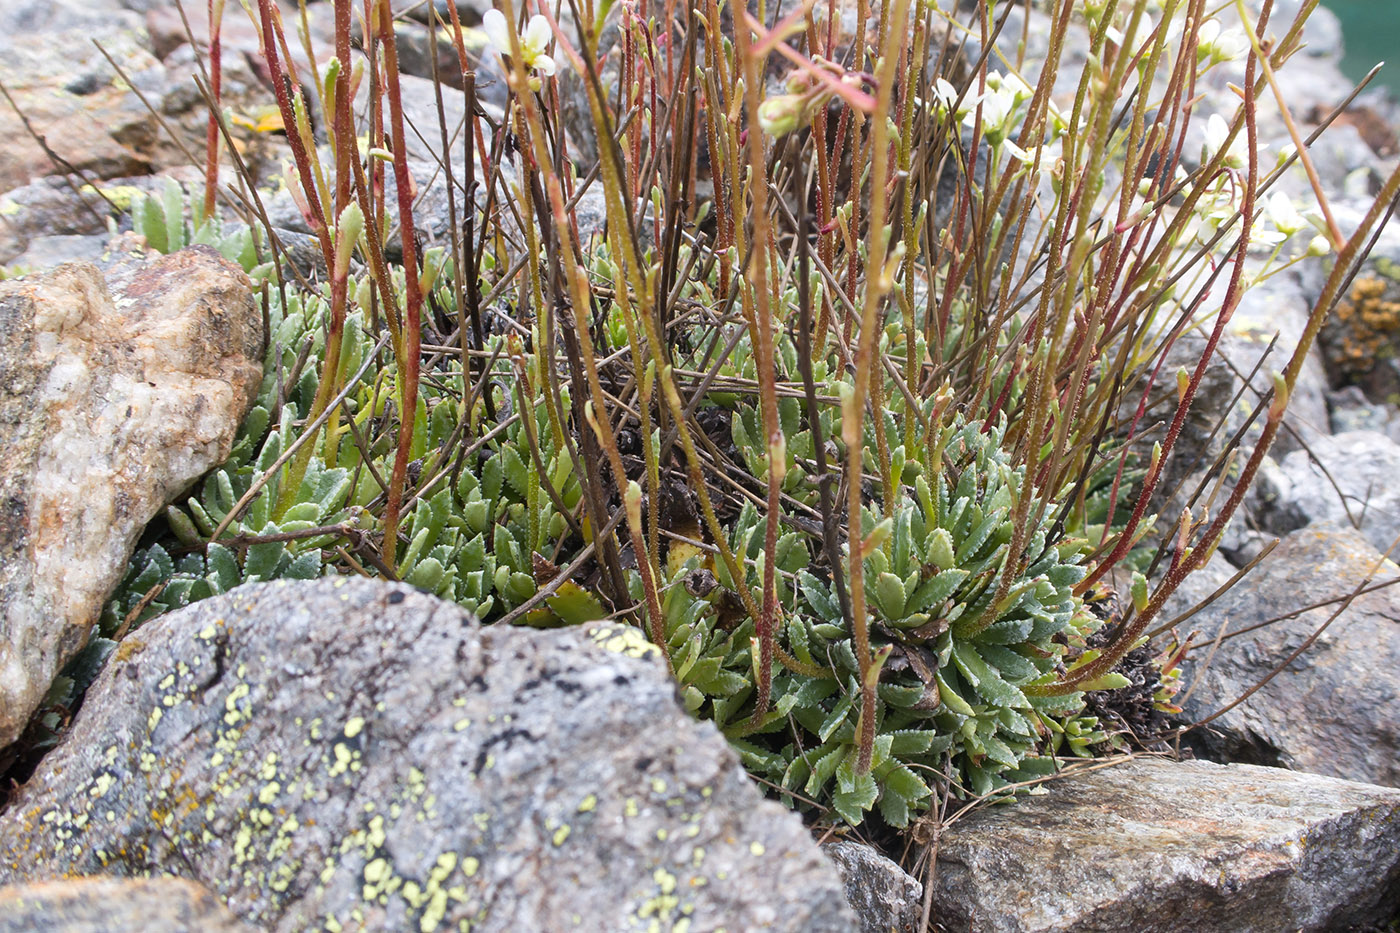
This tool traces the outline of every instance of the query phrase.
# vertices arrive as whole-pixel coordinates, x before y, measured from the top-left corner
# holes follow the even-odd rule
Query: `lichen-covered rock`
[[[1245,702],[1187,736],[1199,753],[1222,760],[1275,765],[1371,783],[1400,787],[1400,594],[1391,586],[1356,597],[1304,653]],[[1249,575],[1185,624],[1203,645],[1184,666],[1183,677],[1191,692],[1183,707],[1189,720],[1201,719],[1240,697],[1277,667],[1341,607],[1341,601],[1375,572],[1374,584],[1394,578],[1400,571],[1353,529],[1317,523],[1290,535]],[[1188,588],[1167,612],[1184,611],[1222,582],[1223,570]],[[1296,609],[1335,601],[1295,616]],[[1226,637],[1212,652],[1210,645],[1222,632]]]
[[[142,879],[86,878],[12,886],[0,888],[0,933],[33,933],[40,930],[76,933],[256,933],[253,929],[237,921],[209,891],[192,882],[176,878]]]
[[[836,865],[845,886],[846,897],[858,916],[862,933],[918,933],[922,919],[923,886],[894,862],[869,845],[852,841],[841,841],[823,845],[823,851]]]
[[[946,930],[982,933],[1264,933],[1355,929],[1389,921],[1400,899],[1400,791],[1264,767],[1141,759],[1050,782],[1045,795],[982,810],[945,829],[940,840],[933,915]]]
[[[228,457],[237,429],[261,380],[262,324],[244,273],[204,246],[150,261],[132,259],[103,274],[90,264],[72,263],[45,274],[0,284],[0,750],[17,737],[60,668],[83,646],[111,589],[121,578],[137,538],[159,509],[196,479]]]
[[[94,687],[66,739],[0,817],[0,880],[101,872],[128,875],[175,872],[209,886],[243,921],[274,930],[626,931],[636,929],[849,931],[855,926],[838,876],[796,816],[763,799],[720,734],[685,714],[663,664],[635,630],[612,624],[550,631],[480,626],[459,608],[399,584],[335,577],[312,582],[250,585],[160,618],[128,637]]]

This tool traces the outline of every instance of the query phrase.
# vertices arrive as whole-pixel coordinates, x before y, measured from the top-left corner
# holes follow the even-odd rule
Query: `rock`
[[[305,582],[250,585],[157,619],[128,637],[92,689],[68,736],[0,817],[0,880],[98,872],[125,875],[172,871],[209,886],[245,922],[278,931],[330,928],[499,931],[671,928],[848,932],[855,925],[834,866],[823,857],[797,816],[761,796],[718,731],[686,715],[667,671],[638,632],[613,624],[547,631],[481,626],[459,608],[405,586],[350,577]]]
[[[58,177],[47,177],[0,195],[0,264],[12,264],[30,248],[32,241],[44,236],[97,235],[105,232],[107,220],[113,213],[111,207],[95,192],[84,192],[78,184],[71,186]]]
[[[91,235],[63,235],[38,237],[30,241],[25,252],[14,259],[13,266],[26,272],[34,272],[48,270],[64,262],[77,261],[97,262],[104,254],[109,238],[103,234]]]
[[[922,919],[923,886],[894,862],[869,845],[851,841],[841,841],[822,846],[822,851],[835,863],[845,885],[846,898],[858,915],[861,933],[918,933]]]
[[[1400,791],[1263,767],[1157,760],[1138,760],[1049,782],[1044,795],[981,810],[945,829],[940,841],[933,915],[946,930],[982,933],[1081,933],[1112,931],[1140,933],[1275,933],[1282,930],[1343,930],[1389,920],[1400,901]]]
[[[1303,655],[1256,693],[1247,702],[1187,736],[1200,753],[1217,759],[1275,765],[1372,783],[1400,786],[1400,640],[1395,634],[1400,615],[1400,595],[1388,587],[1357,597]],[[1300,608],[1344,596],[1364,582],[1381,555],[1354,529],[1318,524],[1289,535],[1250,575],[1184,625],[1199,632],[1197,649],[1182,670],[1190,695],[1183,706],[1188,720],[1200,719],[1238,698],[1280,664],[1336,611],[1340,602],[1286,618]],[[1199,588],[1182,594],[1183,604],[1206,595],[1221,581],[1204,578]],[[1389,561],[1377,568],[1376,583],[1393,578],[1400,570]],[[1226,633],[1243,633],[1221,642],[1211,658],[1211,645],[1223,626]],[[1278,616],[1282,619],[1249,632],[1243,631]]]
[[[406,128],[405,142],[410,160],[431,163],[436,169],[442,145],[437,101],[438,95],[432,80],[402,73],[400,82]],[[462,147],[460,133],[467,131],[464,121],[465,107],[461,95],[445,88],[442,95],[443,115],[450,141],[454,139],[454,165],[462,160]]]
[[[1349,386],[1328,394],[1332,432],[1336,435],[1356,431],[1369,431],[1384,434],[1392,440],[1400,442],[1400,410],[1393,405],[1372,403],[1358,386]]]
[[[1253,516],[1262,529],[1281,535],[1317,521],[1357,526],[1372,545],[1385,552],[1400,535],[1400,490],[1393,482],[1400,469],[1400,445],[1385,435],[1371,431],[1355,431],[1312,439],[1309,451],[1295,450],[1274,467],[1262,470],[1255,489],[1251,491]]]
[[[134,543],[159,509],[229,454],[239,422],[256,393],[262,375],[262,324],[245,275],[205,246],[146,262],[134,259],[114,266],[107,282],[94,266],[75,262],[44,275],[0,283],[0,531],[0,750],[15,740],[57,671],[83,646],[112,587],[122,578]]]
[[[431,0],[427,3],[422,0],[396,0],[393,7],[396,14],[403,13],[415,21],[427,24],[430,20],[430,11],[436,11],[445,21],[450,22],[449,0]],[[484,13],[493,8],[489,0],[452,0],[457,8],[459,19],[463,26],[478,26],[484,17]]]
[[[127,879],[87,878],[0,888],[0,933],[31,933],[36,930],[52,930],[67,933],[188,933],[196,930],[206,933],[254,933],[253,929],[238,922],[205,888],[184,880],[172,878],[131,880]]]
[[[1333,383],[1359,387],[1368,399],[1393,403],[1400,395],[1400,368],[1396,352],[1400,347],[1400,270],[1380,256],[1373,256],[1371,269],[1354,281],[1344,299],[1325,323],[1319,337],[1319,343]]]
[[[156,122],[132,88],[141,91],[155,108],[160,106],[165,70],[152,54],[140,15],[85,0],[19,0],[0,11],[0,78],[35,130],[61,158],[89,177],[107,178],[149,172],[157,142]],[[59,171],[8,104],[0,109],[0,191],[26,184],[31,179]],[[128,78],[123,81],[91,40],[96,36]]]
[[[106,222],[112,215],[112,208],[94,192],[75,191],[58,178],[49,177],[0,195],[0,265],[26,265],[19,260],[41,237],[89,237],[106,234]]]
[[[433,56],[433,34],[427,26],[415,21],[399,19],[394,22],[394,32],[401,75],[408,75],[431,81],[434,73]],[[435,32],[438,58],[437,72],[446,93],[463,88],[463,74],[455,45],[450,36],[450,29],[439,28]],[[359,21],[352,24],[352,34],[357,47],[363,44]],[[477,56],[474,49],[468,46],[469,62],[475,62]],[[417,4],[426,13],[426,6]]]
[[[59,176],[48,176],[0,195],[0,265],[17,264],[33,267],[37,264],[20,257],[38,247],[39,258],[52,255],[56,262],[82,258],[96,258],[107,241],[111,224],[123,221],[137,195],[161,195],[168,183],[167,177],[195,186],[202,186],[202,168],[167,171],[161,177],[149,175],[112,179],[92,187],[75,181],[71,186]]]
[[[1218,342],[1216,351],[1202,378],[1153,501],[1152,511],[1174,520],[1190,502],[1197,516],[1217,485],[1218,473],[1209,472],[1272,385],[1272,373],[1284,369],[1305,328],[1311,300],[1298,275],[1291,269],[1274,274],[1246,292]],[[1326,373],[1316,351],[1306,356],[1280,430],[1269,453],[1277,458],[1308,444],[1314,448],[1330,430]],[[1169,350],[1148,396],[1150,407],[1138,425],[1140,450],[1148,454],[1152,443],[1162,441],[1177,408],[1177,371],[1193,372],[1205,350],[1209,331],[1195,330],[1181,334]],[[1263,506],[1258,498],[1246,498],[1227,527],[1221,548],[1234,560],[1247,562],[1249,554],[1257,549],[1254,530],[1276,530],[1253,512]],[[1265,417],[1262,412],[1244,433],[1236,455],[1236,469],[1228,473],[1213,501],[1223,503],[1233,490],[1239,466],[1248,459],[1261,435]],[[1129,394],[1119,416],[1129,420],[1136,414],[1141,389]],[[1212,308],[1218,308],[1224,297],[1223,284],[1208,296]],[[1158,530],[1170,535],[1176,522],[1166,520]],[[1193,503],[1189,501],[1199,487],[1205,490]]]

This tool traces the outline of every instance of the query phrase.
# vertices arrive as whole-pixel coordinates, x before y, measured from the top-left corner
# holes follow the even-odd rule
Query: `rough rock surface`
[[[1400,473],[1400,444],[1376,431],[1355,431],[1317,438],[1308,451],[1293,451],[1274,467],[1263,470],[1252,494],[1254,518],[1264,529],[1279,535],[1316,522],[1356,525],[1369,542],[1380,551],[1388,550],[1400,535],[1400,488],[1394,481]]]
[[[262,373],[262,324],[244,273],[204,246],[149,261],[130,259],[104,275],[93,265],[73,263],[46,274],[0,284],[0,749],[15,740],[60,667],[83,646],[109,592],[123,574],[134,543],[157,511],[189,484],[228,457],[238,425],[256,392]]]
[[[848,931],[856,925],[837,875],[795,815],[761,796],[718,731],[687,716],[664,667],[636,631],[618,626],[545,631],[479,625],[462,610],[403,585],[335,577],[298,584],[257,584],[162,617],[128,637],[93,688],[69,735],[0,818],[0,880],[100,872],[133,875],[172,871],[207,885],[244,921],[279,932],[313,928],[505,931],[638,929]]]
[[[1357,597],[1304,654],[1240,706],[1189,735],[1200,752],[1219,759],[1282,766],[1359,781],[1400,787],[1400,596],[1392,586]],[[1246,632],[1250,627],[1316,603],[1343,597],[1364,582],[1381,555],[1356,530],[1317,524],[1289,535],[1251,574],[1183,626],[1201,632],[1196,641],[1206,643],[1183,668],[1184,680],[1193,689],[1184,706],[1188,719],[1199,719],[1230,703],[1278,666],[1338,609],[1338,602]],[[1183,611],[1193,599],[1203,598],[1221,581],[1208,577],[1180,595]],[[1376,572],[1372,584],[1394,579],[1400,569],[1386,561]],[[1243,633],[1221,642],[1211,658],[1210,644],[1224,626],[1226,634]]]
[[[945,830],[940,845],[933,914],[947,930],[992,933],[1131,931],[1135,933],[1265,933],[1334,930],[1389,920],[1400,899],[1400,791],[1257,766],[1139,760],[1050,782],[1045,795],[977,812]]]
[[[33,933],[39,929],[72,933],[254,933],[253,929],[237,921],[207,890],[191,882],[176,878],[140,879],[85,878],[0,888],[0,933]]]
[[[150,171],[157,141],[156,122],[132,88],[140,91],[158,108],[165,79],[164,68],[150,52],[149,40],[140,16],[108,0],[9,0],[0,6],[0,77],[35,130],[60,157],[81,171],[104,178]],[[59,170],[29,133],[14,110],[7,104],[0,108],[0,190],[8,190]],[[121,66],[131,83],[124,82],[93,43],[94,37]]]
[[[823,851],[836,865],[845,886],[846,898],[858,915],[861,933],[917,933],[922,919],[923,886],[893,861],[866,844],[852,841],[841,841],[823,845]]]
[[[48,177],[0,195],[0,265],[25,264],[20,258],[40,237],[73,236],[93,236],[105,233],[107,220],[111,215],[110,208],[97,193],[84,194],[79,185],[69,186],[59,177]]]

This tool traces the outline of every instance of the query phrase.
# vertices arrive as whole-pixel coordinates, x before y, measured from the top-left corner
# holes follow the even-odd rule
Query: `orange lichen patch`
[[[1400,301],[1386,299],[1389,282],[1374,275],[1356,280],[1348,300],[1338,305],[1335,321],[1342,335],[1335,349],[1335,362],[1347,375],[1356,376],[1367,374],[1384,353],[1392,335],[1400,329]]]

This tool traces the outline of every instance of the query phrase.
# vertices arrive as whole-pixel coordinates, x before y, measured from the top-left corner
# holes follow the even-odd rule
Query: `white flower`
[[[1011,156],[1025,165],[1034,167],[1038,158],[1042,158],[1043,147],[1034,146],[1029,150],[1024,149],[1007,138],[1003,144],[1006,150]]]
[[[1218,20],[1212,19],[1203,23],[1197,31],[1197,53],[1198,61],[1214,64],[1235,60],[1244,56],[1250,48],[1250,42],[1239,29],[1223,30]]]
[[[980,102],[980,114],[982,122],[982,131],[990,145],[997,146],[1005,139],[1010,129],[1011,118],[1017,103],[1015,91],[1011,88],[1004,85],[996,89],[989,91]],[[969,126],[975,125],[978,114],[974,112],[966,115],[963,122]]]
[[[552,39],[552,31],[544,15],[536,14],[530,20],[520,39],[524,67],[542,77],[554,76],[556,69],[555,61],[545,53]],[[494,49],[503,57],[511,56],[511,34],[510,27],[505,17],[500,11],[492,9],[486,12],[483,18],[482,27]]]
[[[1251,238],[1253,245],[1260,245],[1272,247],[1284,242],[1288,237],[1279,230],[1270,230],[1261,223],[1257,223],[1252,227]]]
[[[980,101],[980,96],[969,91],[960,102],[958,89],[944,78],[938,77],[935,82],[932,92],[933,104],[939,109],[947,113],[955,113],[956,118],[961,119]]]
[[[1289,197],[1283,191],[1277,191],[1270,197],[1267,206],[1267,214],[1274,227],[1285,237],[1291,236],[1308,226],[1307,222],[1296,209]]]
[[[1034,96],[1034,89],[1030,86],[1016,73],[1012,71],[1004,74],[994,73],[990,74],[987,79],[987,86],[995,90],[1011,94],[1017,104]]]
[[[1205,150],[1207,159],[1213,158],[1223,147],[1230,133],[1230,126],[1220,114],[1212,114],[1208,120],[1205,132]],[[1230,168],[1241,169],[1247,164],[1247,156],[1242,144],[1242,134],[1238,134],[1225,154],[1224,165]]]

